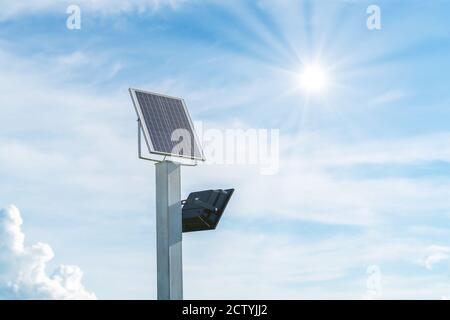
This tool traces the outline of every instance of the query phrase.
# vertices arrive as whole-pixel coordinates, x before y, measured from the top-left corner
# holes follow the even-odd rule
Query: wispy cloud
[[[121,13],[154,11],[166,7],[171,9],[175,9],[188,0],[114,0],[110,1],[104,0],[97,1],[87,0],[83,0],[75,2],[83,10],[87,10],[84,12],[89,12],[103,14],[117,14]],[[21,0],[12,2],[6,0],[2,0],[0,3],[2,10],[0,14],[0,21],[11,19],[29,14],[38,13],[59,13],[63,16],[67,7],[74,4],[74,2],[70,0],[57,1],[49,0],[39,0],[30,2]]]
[[[385,92],[373,98],[371,102],[372,103],[377,105],[390,104],[397,102],[407,97],[408,95],[405,91],[399,90],[392,90]]]
[[[87,63],[93,62],[93,59],[88,59],[90,58],[86,56],[86,54],[80,51],[75,51],[75,52],[65,55],[57,57],[57,63],[62,66],[66,67],[77,66],[79,67]]]
[[[341,141],[331,137],[317,133],[299,135],[297,139],[293,139],[287,141],[289,148],[299,155],[304,154],[304,149],[311,153],[309,159],[313,162],[326,166],[348,166],[362,164],[402,164],[426,162],[439,161],[450,162],[450,131],[443,131],[445,132],[415,135],[399,138],[371,138],[355,141]]]
[[[431,246],[427,249],[428,253],[428,255],[423,261],[424,266],[429,270],[433,269],[433,265],[434,266],[450,259],[450,247],[434,245],[432,246]]]
[[[410,282],[404,281],[402,273],[383,266],[401,261],[407,268],[414,268],[416,258],[425,252],[425,248],[420,242],[413,239],[400,237],[390,232],[379,232],[369,231],[351,235],[342,233],[314,239],[309,238],[299,230],[295,235],[286,234],[279,230],[268,232],[259,232],[248,229],[244,234],[237,226],[232,230],[219,229],[215,235],[208,235],[208,247],[203,246],[206,237],[190,235],[184,236],[185,256],[184,262],[186,267],[185,286],[188,295],[200,298],[269,299],[330,299],[337,297],[343,299],[362,299],[366,293],[368,276],[366,269],[375,264],[381,268],[380,279],[385,287],[382,298],[395,299],[402,298],[409,289],[409,297],[439,297],[446,290],[436,290],[435,284],[429,283],[424,287],[422,277],[413,277]],[[209,265],[209,270],[215,270],[210,273],[201,272],[205,265]],[[203,249],[202,255],[194,254],[200,245]],[[207,290],[218,286],[222,290]]]
[[[1,197],[21,204],[31,213],[30,226],[46,225],[35,233],[66,239],[81,229],[96,240],[65,244],[63,256],[78,250],[77,260],[89,276],[89,285],[101,296],[148,298],[154,290],[154,216],[153,167],[136,159],[136,120],[126,88],[137,84],[143,88],[184,97],[195,119],[215,128],[281,128],[280,172],[272,176],[260,176],[259,168],[248,166],[204,166],[183,169],[183,194],[207,188],[235,187],[237,191],[217,232],[185,236],[186,296],[212,298],[360,298],[366,290],[366,267],[373,264],[402,265],[398,273],[383,267],[384,298],[445,296],[450,290],[438,276],[418,267],[425,275],[402,276],[402,272],[417,271],[417,263],[434,270],[449,259],[444,227],[432,218],[448,218],[450,182],[445,175],[417,177],[409,172],[389,176],[388,167],[414,168],[421,165],[433,166],[435,162],[450,163],[450,136],[444,111],[433,118],[432,112],[417,103],[404,110],[402,100],[422,93],[404,79],[414,77],[400,72],[415,72],[421,87],[429,58],[416,60],[412,69],[398,62],[395,53],[411,56],[414,42],[423,42],[429,51],[439,45],[426,46],[425,29],[435,36],[439,28],[430,24],[410,37],[404,37],[404,30],[412,30],[419,18],[413,14],[390,25],[382,37],[367,36],[364,24],[365,11],[348,1],[324,2],[280,1],[238,2],[210,1],[214,6],[210,16],[207,9],[178,11],[176,24],[165,15],[163,27],[152,25],[147,14],[183,8],[184,1],[86,1],[79,1],[83,15],[114,15],[126,12],[114,23],[123,21],[127,28],[110,30],[110,24],[91,19],[91,32],[58,33],[65,24],[42,26],[55,33],[48,43],[37,45],[36,36],[50,37],[29,25],[26,39],[15,47],[15,22],[0,41],[0,104],[1,122],[0,153]],[[331,63],[332,78],[352,88],[333,87],[330,106],[318,105],[304,106],[301,93],[290,94],[290,76],[304,60],[321,54]],[[0,1],[0,20],[28,19],[30,14],[64,15],[69,1]],[[72,297],[69,292],[83,292],[78,268],[61,266],[53,275],[40,273],[39,279],[45,279],[47,297]],[[29,252],[28,257],[40,256],[40,267],[52,256],[48,246],[26,247],[16,222],[8,223],[16,229],[9,251]],[[6,280],[19,282],[17,295],[35,296],[36,278],[23,287],[14,272],[5,274],[4,296],[17,294]],[[393,112],[411,116],[409,123],[389,123]],[[436,75],[427,74],[430,86],[445,82]],[[427,130],[414,130],[429,115]],[[109,262],[108,268],[96,262],[98,253]],[[128,13],[146,14],[144,19],[127,19]],[[10,255],[4,265],[22,261]],[[84,39],[67,45],[72,35]],[[366,174],[374,167],[381,168],[376,175]],[[445,123],[438,130],[433,121]],[[445,61],[437,71],[443,73]],[[1,212],[16,212],[13,207]],[[204,274],[205,267],[215,272]],[[56,195],[49,204],[48,195]]]

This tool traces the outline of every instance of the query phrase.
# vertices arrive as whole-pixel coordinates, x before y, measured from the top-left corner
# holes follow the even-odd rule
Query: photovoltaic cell
[[[144,133],[147,131],[150,142],[150,152],[160,154],[196,159],[203,159],[202,153],[194,132],[193,126],[183,100],[176,98],[138,90],[130,89],[135,107],[142,124],[146,129]]]

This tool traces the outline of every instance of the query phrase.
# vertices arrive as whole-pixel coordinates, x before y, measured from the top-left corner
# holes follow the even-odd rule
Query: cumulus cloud
[[[450,247],[441,246],[433,245],[428,248],[428,252],[429,252],[428,256],[423,260],[423,265],[429,270],[430,270],[434,267],[433,266],[438,264],[444,261],[448,261],[450,258]]]
[[[25,236],[21,229],[23,221],[20,212],[15,206],[12,205],[0,210],[0,299],[96,299],[95,294],[88,292],[84,287],[81,282],[83,274],[80,268],[76,266],[61,265],[49,276],[46,271],[47,263],[53,259],[54,255],[52,248],[48,244],[42,243],[38,243],[31,246],[25,246]]]

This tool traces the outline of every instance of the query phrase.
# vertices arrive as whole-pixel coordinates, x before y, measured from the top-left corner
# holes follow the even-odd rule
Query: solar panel
[[[182,99],[135,89],[130,89],[130,93],[139,119],[141,123],[144,134],[150,153],[200,160],[204,160],[203,154],[197,139],[192,122],[184,102]]]

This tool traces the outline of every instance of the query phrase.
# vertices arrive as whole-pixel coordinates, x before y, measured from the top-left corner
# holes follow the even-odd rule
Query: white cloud
[[[401,90],[389,90],[391,91],[384,92],[377,96],[372,99],[371,103],[379,105],[394,103],[407,97],[407,93]]]
[[[447,276],[429,275],[402,275],[401,273],[395,274],[391,274],[383,273],[382,281],[383,285],[383,299],[389,300],[396,299],[394,300],[403,299],[426,299],[437,300],[448,295],[450,288],[448,281],[446,281]]]
[[[448,193],[450,189],[450,184],[445,181],[436,182],[432,179],[411,179],[403,177],[353,177],[345,172],[342,157],[353,157],[343,149],[341,154],[338,149],[332,157],[324,159],[324,164],[313,154],[326,147],[326,144],[317,144],[316,149],[301,154],[289,155],[283,152],[279,174],[271,176],[263,176],[258,173],[258,168],[249,166],[202,166],[194,171],[189,170],[184,181],[192,191],[209,184],[212,176],[223,186],[235,187],[238,191],[235,195],[235,201],[230,204],[236,215],[249,218],[289,219],[293,220],[300,219],[332,224],[371,225],[382,222],[384,218],[401,218],[408,214],[412,216],[428,211],[441,212],[449,211]],[[330,165],[336,168],[331,172],[327,170]],[[344,172],[340,175],[334,173],[340,170]],[[303,145],[299,144],[297,148],[302,149]],[[387,151],[385,157],[391,156]],[[356,150],[354,156],[358,155]]]
[[[389,139],[365,139],[361,141],[343,142],[331,137],[322,134],[314,133],[306,133],[287,141],[285,146],[288,151],[302,157],[308,156],[308,159],[312,162],[322,166],[346,166],[366,164],[414,164],[435,161],[439,161],[450,162],[450,132],[444,131],[445,132],[416,135],[413,135],[401,138]]]
[[[34,187],[33,199],[29,199],[31,205],[40,205],[35,199],[39,194],[44,200],[50,194],[57,194],[51,214],[59,214],[57,207],[71,207],[75,211],[85,212],[84,208],[95,209],[96,215],[88,218],[110,223],[112,228],[102,232],[102,236],[109,236],[117,230],[118,213],[133,212],[153,217],[152,167],[136,161],[135,130],[135,118],[126,90],[106,96],[94,86],[91,93],[65,86],[60,76],[53,79],[37,68],[38,62],[10,58],[1,59],[4,65],[0,72],[3,127],[9,138],[0,139],[0,173],[26,183],[3,184],[10,194],[19,194],[19,189]],[[278,176],[263,177],[249,167],[197,167],[184,183],[185,190],[191,191],[200,188],[237,186],[237,191],[227,212],[235,221],[249,218],[258,221],[266,219],[302,219],[326,223],[367,225],[384,213],[390,216],[416,210],[422,213],[448,209],[448,193],[450,186],[444,182],[437,183],[403,179],[380,178],[375,181],[354,179],[350,177],[337,178],[327,172],[326,167],[392,162],[409,163],[439,159],[450,159],[448,134],[415,137],[394,141],[381,140],[354,144],[350,142],[340,143],[334,139],[325,140],[322,135],[313,140],[308,134],[284,149],[282,170]],[[278,297],[359,297],[365,289],[364,276],[359,287],[350,282],[345,290],[334,290],[323,282],[345,278],[353,269],[386,259],[398,260],[399,254],[416,249],[415,243],[407,241],[400,246],[393,240],[383,246],[361,237],[354,237],[345,242],[334,239],[318,245],[298,242],[292,238],[277,241],[270,236],[254,237],[240,225],[237,233],[224,233],[220,239],[224,247],[210,246],[212,251],[199,257],[198,250],[205,242],[198,242],[188,259],[203,261],[187,268],[186,279],[191,279],[189,297]],[[118,274],[112,267],[105,271],[105,265],[98,265],[99,288],[110,288],[113,281],[116,288],[110,296],[124,294],[121,285],[136,293],[136,287],[130,285],[129,277]],[[51,276],[45,276],[69,290],[78,286],[81,274],[76,267],[61,267]],[[211,97],[226,97],[232,89],[213,89],[188,96],[188,101],[197,101],[197,105],[207,105]],[[58,59],[66,68],[95,60],[86,53],[78,51]],[[248,95],[238,94],[230,100],[219,98],[219,105],[239,105],[257,93],[257,86]],[[193,280],[189,275],[201,275],[205,267],[217,271],[208,276]],[[420,292],[421,285],[402,291],[399,297]],[[111,247],[99,240],[93,247],[104,249]],[[119,249],[114,247],[113,253],[106,253],[114,261]],[[305,288],[304,283],[318,283],[315,288]],[[411,261],[424,255],[420,253],[411,254]],[[107,219],[99,213],[102,209],[109,214]],[[111,277],[106,281],[105,272],[111,272]],[[133,263],[124,262],[127,271]],[[46,252],[46,248],[36,248],[38,252]],[[218,185],[211,186],[212,176]],[[151,267],[146,267],[144,272],[151,273]],[[140,242],[136,246],[148,248]],[[119,63],[112,73],[121,68]],[[121,256],[130,249],[120,251]],[[224,290],[210,290],[219,287]],[[361,291],[353,294],[355,288]]]
[[[64,80],[50,75],[38,69],[39,61],[21,59],[0,51],[6,62],[0,65],[0,100],[2,107],[3,130],[12,138],[0,140],[0,146],[5,152],[0,154],[0,173],[26,182],[26,189],[36,185],[36,181],[42,183],[36,193],[43,197],[50,193],[61,192],[82,195],[86,192],[96,192],[95,201],[100,204],[107,199],[116,199],[115,206],[107,212],[128,210],[151,200],[152,194],[148,195],[143,191],[148,182],[142,173],[147,164],[136,161],[135,117],[126,90],[119,90],[114,94],[104,95],[64,86]],[[450,133],[417,136],[395,140],[376,140],[356,142],[344,142],[319,134],[303,134],[298,138],[284,134],[281,138],[281,171],[275,176],[260,176],[257,169],[243,166],[204,166],[195,169],[195,177],[187,174],[184,185],[188,191],[211,185],[211,176],[216,176],[219,186],[237,187],[234,212],[244,217],[278,219],[301,219],[332,224],[370,225],[383,219],[383,214],[391,216],[429,211],[440,212],[450,209],[448,198],[449,184],[444,181],[417,179],[380,177],[376,179],[348,177],[337,177],[328,171],[330,167],[345,171],[347,166],[362,164],[416,163],[420,161],[450,160]],[[68,62],[83,61],[89,54],[77,51],[58,60]],[[208,96],[190,97],[200,105],[207,105]],[[176,81],[166,86],[182,91]],[[136,201],[123,201],[124,195],[131,197]],[[25,89],[27,93],[24,99],[17,99]],[[27,134],[44,136],[30,139]],[[17,126],[16,119],[21,119],[21,125]],[[211,97],[220,93],[210,91]],[[59,179],[46,179],[52,175]]]
[[[76,51],[69,54],[61,56],[57,58],[57,63],[63,66],[77,66],[88,63],[92,60],[83,52],[79,51]]]
[[[75,2],[81,9],[83,15],[84,10],[91,12],[103,14],[116,14],[124,12],[128,12],[137,11],[137,12],[154,11],[166,7],[173,9],[176,9],[187,0],[95,0],[80,0]],[[42,13],[49,12],[56,13],[58,12],[62,15],[66,15],[65,11],[68,6],[74,4],[74,1],[70,0],[57,1],[51,0],[42,0],[30,1],[20,0],[16,1],[0,0],[0,6],[2,9],[0,13],[0,21],[14,18],[18,16],[34,13]]]
[[[86,70],[90,70],[89,77],[84,81],[88,81],[92,85],[96,83],[110,80],[116,76],[124,67],[124,64],[111,58],[108,54],[96,52],[88,52],[80,50],[72,51],[55,57],[51,56],[41,56],[42,64],[47,65],[53,74],[54,75],[48,75],[53,78],[61,75],[65,75],[69,78],[81,77],[85,76]],[[96,74],[95,78],[92,74]]]
[[[389,232],[373,232],[351,235],[330,236],[316,239],[311,239],[300,231],[294,236],[280,232],[256,232],[249,230],[243,231],[237,230],[233,231],[225,230],[219,227],[215,234],[187,234],[184,239],[185,296],[203,299],[357,299],[365,297],[395,299],[405,297],[436,297],[439,281],[428,282],[425,291],[422,283],[417,284],[421,277],[412,274],[407,282],[400,282],[399,274],[389,268],[384,269],[382,265],[400,261],[413,267],[415,259],[423,253],[424,248],[418,240],[401,238]],[[381,270],[372,269],[375,263]],[[441,293],[448,292],[446,287]],[[201,255],[197,252],[201,246]],[[205,265],[209,271],[205,273]]]
[[[445,261],[448,261],[450,258],[450,247],[434,245],[428,248],[428,255],[423,261],[423,265],[429,270],[433,269],[433,265],[434,266]]]
[[[61,265],[54,271],[52,275],[48,275],[46,269],[48,263],[53,259],[54,255],[52,248],[48,244],[42,243],[38,243],[31,246],[25,246],[25,236],[21,229],[21,226],[23,222],[19,211],[14,205],[0,210],[0,299],[96,299],[95,294],[88,292],[84,287],[81,282],[83,274],[80,268],[76,266]]]

